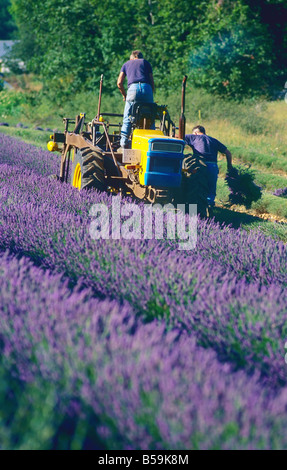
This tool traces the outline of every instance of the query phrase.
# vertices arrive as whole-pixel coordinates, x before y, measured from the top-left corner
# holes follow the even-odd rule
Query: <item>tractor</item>
[[[60,175],[56,177],[63,182],[69,182],[78,190],[93,189],[118,194],[119,192],[153,204],[157,203],[164,204],[170,203],[179,204],[197,204],[198,212],[203,216],[207,215],[207,191],[206,168],[203,161],[199,158],[184,154],[185,120],[184,116],[186,75],[183,80],[182,87],[181,115],[178,129],[170,117],[167,106],[154,103],[134,102],[131,118],[132,123],[131,142],[130,148],[119,151],[121,123],[111,122],[123,117],[123,114],[107,113],[101,113],[101,103],[103,76],[101,76],[98,109],[96,117],[91,122],[86,122],[86,116],[83,112],[74,119],[64,118],[65,128],[64,133],[54,132],[48,145],[49,151],[61,151]],[[175,137],[177,128],[179,137]],[[72,125],[74,130],[69,130]]]

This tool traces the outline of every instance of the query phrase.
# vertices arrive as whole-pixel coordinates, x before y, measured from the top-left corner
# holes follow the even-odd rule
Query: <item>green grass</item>
[[[243,206],[232,206],[232,209],[240,212],[244,210],[247,213],[252,216],[252,215],[259,216],[267,214],[271,214],[275,216],[280,219],[287,219],[287,199],[275,196],[264,190],[263,189],[262,197],[257,201],[252,203],[250,210],[248,210]],[[222,162],[220,165],[220,172],[217,185],[217,190],[216,203],[224,207],[228,207],[229,199],[229,190],[227,185],[224,179],[225,177],[224,165]],[[255,183],[259,184],[258,178]],[[282,183],[281,177],[279,180]],[[281,184],[277,187],[282,187]],[[271,178],[272,181],[272,175]]]
[[[271,173],[266,171],[262,171],[257,169],[254,170],[255,175],[255,179],[256,183],[264,189],[264,190],[272,192],[276,189],[283,188],[287,187],[287,176],[280,175]]]
[[[29,128],[25,129],[13,127],[8,127],[0,126],[0,132],[10,135],[19,139],[27,143],[42,147],[47,150],[47,143],[49,140],[51,132],[41,131]]]
[[[257,230],[264,234],[273,238],[277,240],[280,240],[287,244],[287,225],[269,221],[264,221],[262,224],[262,220],[260,221],[254,222],[248,225],[244,226],[244,229],[248,231],[251,230],[255,231]]]
[[[277,216],[282,217],[287,219],[287,199],[274,196],[270,194],[264,193],[262,197],[259,201],[252,203],[251,209],[255,210],[258,214],[263,213],[273,214]]]
[[[280,240],[287,244],[287,224],[283,222],[279,222],[261,218],[255,215],[250,214],[246,212],[238,212],[229,208],[222,206],[216,206],[214,209],[214,217],[216,221],[226,225],[229,225],[237,229],[240,228],[249,231],[253,230],[258,231],[277,240]]]
[[[285,154],[285,150],[282,149],[280,153],[279,148],[278,150],[270,148],[266,152],[266,147],[264,146],[256,148],[252,146],[248,146],[247,148],[237,147],[230,146],[230,149],[235,157],[242,162],[246,164],[250,164],[262,169],[270,169],[270,171],[281,171],[287,174],[287,157]]]

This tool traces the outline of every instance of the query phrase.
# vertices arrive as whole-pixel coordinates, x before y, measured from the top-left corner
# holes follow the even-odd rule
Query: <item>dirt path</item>
[[[227,208],[235,213],[244,214],[257,218],[260,218],[265,220],[269,220],[274,222],[278,222],[282,223],[287,224],[287,219],[281,216],[278,216],[274,214],[266,213],[260,213],[254,210],[249,209],[251,210],[246,209],[236,206],[231,206]],[[226,208],[224,207],[226,206],[218,204],[218,207]]]

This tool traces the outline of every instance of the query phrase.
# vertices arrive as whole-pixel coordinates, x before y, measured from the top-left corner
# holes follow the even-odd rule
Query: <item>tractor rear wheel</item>
[[[72,185],[80,190],[85,189],[96,189],[103,192],[106,188],[104,165],[104,159],[100,152],[97,152],[88,147],[87,148],[75,149],[72,160],[71,183]]]
[[[207,167],[202,158],[191,155],[188,155],[184,162],[184,167],[187,172],[183,175],[181,193],[180,195],[181,203],[190,204],[197,204],[197,213],[202,217],[208,216],[208,203],[207,199],[208,193]]]

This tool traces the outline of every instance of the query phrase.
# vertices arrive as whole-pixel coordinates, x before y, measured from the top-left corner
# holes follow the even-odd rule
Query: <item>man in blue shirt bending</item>
[[[132,52],[129,60],[122,67],[117,81],[117,85],[123,97],[125,104],[123,123],[121,131],[121,147],[123,148],[127,147],[129,137],[131,130],[131,122],[130,117],[132,106],[135,102],[145,102],[153,103],[154,82],[151,64],[143,58],[141,51],[136,50]],[[128,87],[127,94],[123,84],[125,79],[127,77]]]
[[[216,189],[218,174],[217,156],[218,152],[225,155],[227,160],[227,165],[228,171],[232,169],[232,155],[225,145],[216,139],[207,135],[203,126],[197,125],[192,130],[192,134],[187,134],[185,137],[185,143],[192,148],[194,156],[201,156],[207,167],[208,188],[209,188],[207,200],[209,206],[214,206],[215,203]]]

